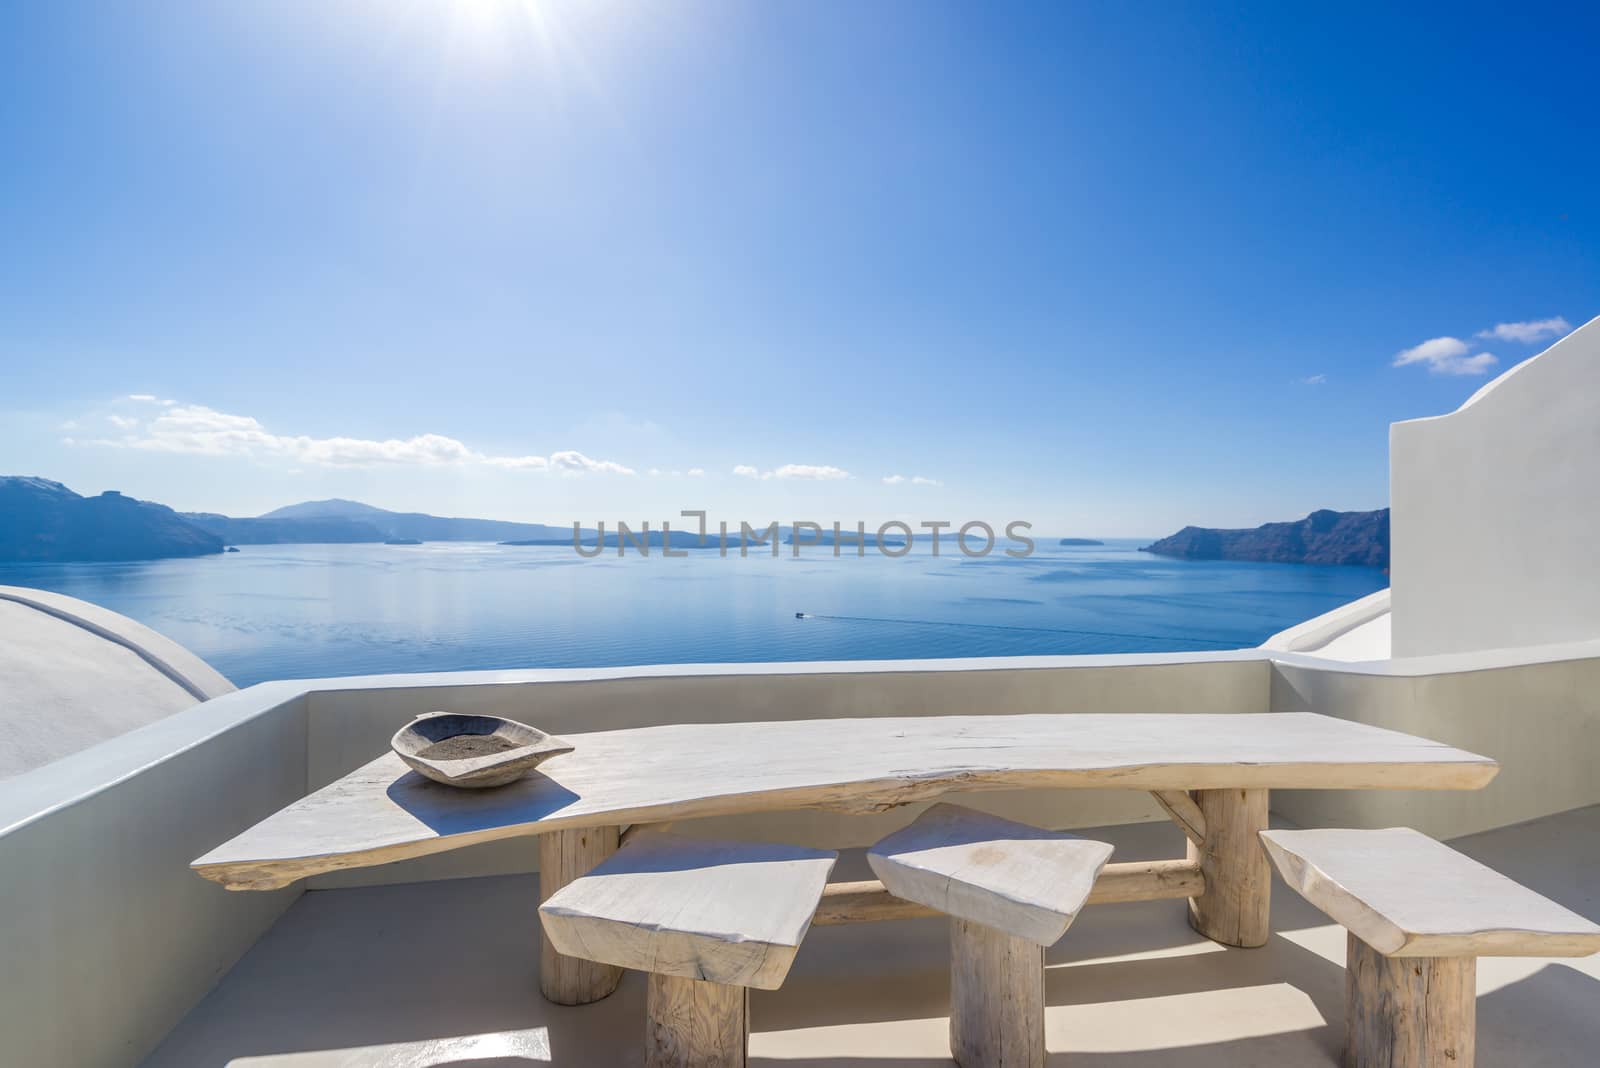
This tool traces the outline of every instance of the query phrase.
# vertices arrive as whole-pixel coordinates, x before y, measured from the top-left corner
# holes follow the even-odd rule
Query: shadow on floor
[[[1478,1029],[1477,1062],[1483,1065],[1515,1065],[1519,1068],[1563,1068],[1600,1063],[1600,979],[1563,962],[1554,961],[1544,964],[1527,977],[1479,995],[1477,1006]],[[1480,990],[1486,969],[1495,962],[1480,960]]]
[[[642,1064],[644,979],[630,973],[612,998],[576,1009],[549,1005],[537,994],[537,878],[523,875],[306,893],[171,1033],[146,1064],[187,1068],[375,1068],[381,1066],[484,1068],[538,1064],[627,1067]],[[1273,938],[1260,950],[1218,947],[1189,930],[1182,901],[1091,907],[1047,956],[1047,1040],[1053,1063],[1082,1068],[1287,1068],[1335,1066],[1343,1036],[1343,931],[1280,884],[1274,886]],[[751,1063],[769,1068],[947,1068],[948,942],[946,921],[936,919],[814,929],[782,990],[752,992]],[[1480,962],[1479,1063],[1551,1068],[1593,1063],[1600,1039],[1600,962],[1573,963],[1488,959]],[[1599,807],[1462,840],[1460,848],[1592,918],[1600,912],[1600,811]],[[1116,843],[1120,860],[1182,852],[1170,826],[1143,825],[1092,832]],[[860,857],[846,857],[838,877],[850,879]]]

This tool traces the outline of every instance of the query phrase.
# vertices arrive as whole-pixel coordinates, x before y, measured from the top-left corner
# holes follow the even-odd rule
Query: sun
[[[560,72],[584,67],[582,42],[598,31],[602,14],[614,6],[601,0],[451,0],[441,7],[449,13],[449,32],[455,51],[476,62],[535,62],[547,71]]]

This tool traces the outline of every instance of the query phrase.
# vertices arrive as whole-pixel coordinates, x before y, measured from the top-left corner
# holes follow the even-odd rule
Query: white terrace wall
[[[756,665],[469,673],[266,683],[220,697],[0,783],[0,964],[0,1065],[119,1067],[140,1061],[303,891],[303,885],[268,893],[228,892],[189,871],[189,861],[328,781],[384,752],[392,732],[418,713],[441,707],[510,714],[562,732],[687,721],[1078,710],[1267,712],[1270,666],[1257,653],[838,664]],[[532,867],[533,844],[513,840],[502,854],[473,851],[360,873],[363,881],[396,881]],[[1142,794],[1073,797],[997,799],[1043,821],[1130,820],[1155,815]],[[802,814],[791,822],[781,814],[769,824],[773,835],[826,836],[839,829],[859,839],[871,818],[851,829]],[[767,830],[745,820],[735,831]]]
[[[1600,641],[1536,649],[1453,655],[1364,664],[1342,664],[1284,653],[1274,665],[1271,702],[1272,712],[1314,712],[1428,738],[1496,758],[1502,770],[1486,788],[1478,791],[1274,791],[1272,810],[1301,826],[1381,827],[1409,825],[1441,839],[1471,834],[1600,803],[1600,778],[1593,771],[1600,759]]]
[[[270,683],[220,697],[0,783],[0,963],[5,968],[0,998],[0,1065],[87,1068],[134,1065],[204,996],[303,891],[298,886],[267,893],[233,894],[196,877],[186,866],[198,852],[245,829],[305,793],[306,702],[300,684]]]
[[[188,861],[298,798],[382,753],[392,732],[417,714],[437,708],[500,712],[564,733],[672,722],[863,716],[1068,712],[1252,712],[1314,710],[1435,738],[1496,757],[1505,767],[1497,781],[1478,794],[1279,792],[1275,809],[1309,825],[1414,825],[1438,836],[1482,830],[1600,801],[1600,781],[1591,773],[1600,744],[1600,641],[1582,647],[1343,665],[1289,652],[828,664],[690,666],[572,671],[491,672],[269,683],[226,695],[0,784],[0,953],[8,978],[0,995],[0,1064],[88,1067],[134,1064],[163,1038],[302,890],[233,894],[193,874]],[[976,794],[976,803],[1057,827],[1129,821],[1157,815],[1142,792],[1061,791]],[[515,841],[313,881],[309,888],[531,869],[532,842]],[[780,813],[719,822],[718,831],[843,845],[869,841],[913,809],[874,818]]]
[[[1595,319],[1534,358],[1509,370],[1449,415],[1394,424],[1391,430],[1392,566],[1392,641],[1395,658],[1577,641],[1600,637],[1600,319]]]

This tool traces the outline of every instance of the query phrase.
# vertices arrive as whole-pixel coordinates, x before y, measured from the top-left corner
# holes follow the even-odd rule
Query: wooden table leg
[[[1472,1068],[1475,1057],[1476,958],[1386,957],[1351,933],[1347,939],[1346,1045],[1343,1062],[1345,1068],[1423,1068]]]
[[[620,828],[614,826],[555,831],[539,835],[539,900],[541,904],[562,887],[588,872],[618,850]],[[582,1005],[605,998],[615,990],[621,979],[624,969],[559,954],[541,934],[540,989],[547,1000],[560,1005]]]
[[[1044,1068],[1047,1061],[1045,1036],[1044,950],[1035,943],[959,918],[951,918],[951,962],[950,1051],[959,1068],[984,1068],[1003,1065],[1007,1068]]]
[[[1204,817],[1206,831],[1203,845],[1188,844],[1188,859],[1199,863],[1206,882],[1204,895],[1189,899],[1190,924],[1196,931],[1217,942],[1240,947],[1260,947],[1268,940],[1271,879],[1269,861],[1257,834],[1268,827],[1268,790],[1219,789],[1194,791],[1194,797]]]
[[[648,976],[645,1068],[745,1068],[748,1062],[748,1037],[749,1033],[748,992],[745,988],[652,973]]]

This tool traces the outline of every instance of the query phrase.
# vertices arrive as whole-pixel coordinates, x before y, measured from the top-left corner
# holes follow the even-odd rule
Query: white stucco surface
[[[1393,424],[1391,432],[1393,655],[1405,657],[1584,640],[1600,636],[1600,553],[1595,550],[1600,514],[1600,318],[1498,377],[1453,414]]]
[[[1500,759],[1504,770],[1488,788],[1476,792],[1278,791],[1273,810],[1305,826],[1412,826],[1436,836],[1469,834],[1600,803],[1600,787],[1592,773],[1600,714],[1600,640],[1411,658],[1341,661],[1304,648],[1363,640],[1388,617],[1380,596],[1355,603],[1279,636],[1289,648],[1203,653],[876,662],[657,666],[394,675],[260,684],[169,715],[0,783],[0,959],[27,982],[7,984],[0,1006],[0,1028],[26,1063],[127,1064],[152,1049],[302,892],[228,893],[187,869],[191,859],[383,751],[393,730],[417,714],[439,708],[500,713],[564,733],[668,722],[1021,712],[1318,712],[1428,737]],[[1128,791],[1018,791],[968,795],[961,801],[1011,818],[1061,828],[1164,820],[1146,795]],[[871,842],[917,814],[913,807],[864,817],[808,811],[697,821],[691,832],[840,847]],[[530,872],[536,855],[530,840],[514,839],[418,860],[318,877],[303,888],[317,890]],[[392,1044],[405,1036],[383,1025],[366,1041]],[[175,645],[158,675],[170,679]]]
[[[230,893],[190,871],[190,860],[382,751],[395,727],[432,708],[497,712],[563,732],[658,722],[1034,711],[1150,711],[1319,712],[1429,737],[1499,759],[1503,771],[1486,789],[1472,792],[1278,791],[1273,810],[1305,826],[1412,826],[1438,837],[1473,833],[1600,803],[1600,784],[1592,773],[1600,715],[1600,641],[1548,647],[1349,664],[1294,651],[844,663],[705,665],[425,674],[265,683],[219,697],[0,783],[0,956],[15,977],[0,998],[0,1028],[19,1064],[124,1065],[153,1049],[301,893],[301,885],[270,893]],[[963,796],[962,802],[1045,827],[1124,825],[1150,817],[1169,839],[1177,835],[1142,792],[1098,791],[1008,791]],[[536,852],[530,839],[514,839],[413,861],[320,877],[305,889],[334,898],[351,885],[409,882],[447,889],[465,877],[531,871]],[[915,815],[920,806],[869,816],[804,811],[691,822],[689,832],[836,846],[869,843]],[[385,1018],[347,1039],[384,1048],[416,1036]],[[516,1004],[536,1005],[531,973],[523,972]],[[815,1030],[803,1042],[811,1056],[830,1056]],[[332,960],[344,952],[339,939],[316,939]],[[926,1033],[936,1039],[944,1022],[935,1018]]]
[[[1391,616],[1387,612],[1339,634],[1324,644],[1308,650],[1326,659],[1348,661],[1371,661],[1388,659],[1391,651]]]
[[[150,629],[108,610],[67,597],[13,587],[0,588],[0,778],[19,774],[234,689],[230,683],[193,655]]]
[[[1324,659],[1346,661],[1372,661],[1389,659],[1391,652],[1391,594],[1387,588],[1313,618],[1270,637],[1260,648],[1274,651],[1308,653]]]

